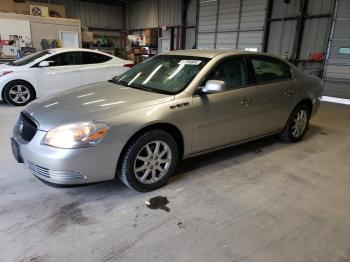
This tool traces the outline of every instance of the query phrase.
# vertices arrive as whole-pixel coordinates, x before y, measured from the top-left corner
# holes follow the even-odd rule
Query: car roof
[[[204,57],[208,58],[212,58],[218,55],[225,54],[232,55],[247,54],[251,54],[268,55],[265,53],[257,52],[253,52],[238,50],[225,50],[205,49],[189,49],[185,50],[179,50],[167,52],[162,54],[163,55],[172,55],[187,56]]]
[[[46,49],[49,51],[53,53],[71,52],[81,51],[84,52],[93,52],[98,53],[109,56],[113,56],[107,53],[102,52],[97,50],[82,48],[53,48],[51,49]]]

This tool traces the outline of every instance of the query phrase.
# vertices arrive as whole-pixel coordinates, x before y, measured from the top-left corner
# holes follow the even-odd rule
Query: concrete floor
[[[24,166],[16,163],[11,154],[9,142],[10,132],[16,115],[21,109],[0,104],[0,261],[211,261],[257,261],[261,262],[290,261],[310,261],[341,262],[350,261],[350,107],[323,103],[318,116],[312,120],[310,129],[303,142],[296,144],[284,144],[272,137],[182,162],[177,173],[165,188],[146,194],[137,193],[114,181],[81,187],[67,188],[51,188],[32,176]],[[170,212],[148,209],[145,205],[145,200],[158,195],[168,197]]]

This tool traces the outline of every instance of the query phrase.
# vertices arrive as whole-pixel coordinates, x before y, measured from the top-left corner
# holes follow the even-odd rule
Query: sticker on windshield
[[[199,60],[182,60],[177,64],[182,65],[198,65],[203,61]]]

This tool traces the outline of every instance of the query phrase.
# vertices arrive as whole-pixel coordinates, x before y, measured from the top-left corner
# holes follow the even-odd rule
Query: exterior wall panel
[[[289,58],[291,54],[292,54],[294,42],[294,38],[296,29],[296,21],[294,20],[291,20],[287,21],[279,21],[271,22],[270,27],[270,31],[268,43],[268,47],[267,52],[278,56],[281,55],[287,55]]]
[[[219,15],[218,22],[218,30],[221,31],[237,31],[239,20],[239,18],[240,0],[221,0],[220,3]]]
[[[308,16],[323,15],[332,15],[335,0],[307,0],[307,6],[303,27],[303,32],[301,39],[300,50],[296,52],[296,61],[303,61],[308,59],[311,53],[324,52],[326,51],[328,37],[330,32],[331,18],[326,16],[324,17],[310,17]],[[283,1],[279,0],[272,0],[272,10],[268,42],[267,51],[276,55],[283,56],[288,53],[288,58],[291,58],[293,54],[293,48],[299,47],[295,42],[295,38],[299,31],[296,33],[297,20],[300,13],[300,0],[291,0],[289,4],[287,4]],[[274,19],[281,19],[279,20],[272,20]]]
[[[123,30],[125,25],[124,24],[124,16],[123,7],[121,6],[105,4],[87,2],[83,1],[73,0],[50,0],[49,2],[53,4],[58,4],[66,6],[66,14],[68,18],[75,18],[80,19],[83,26],[99,28],[104,29],[114,29]],[[35,2],[40,2],[47,3],[49,0],[39,0]]]
[[[197,4],[197,0],[190,0],[190,3],[187,9],[186,25],[189,26],[195,26],[196,24],[196,16]]]
[[[272,7],[272,11],[271,18],[275,18],[288,17],[296,16],[298,13],[298,12],[300,5],[300,0],[290,0],[290,3],[288,4],[284,3],[284,1],[282,0],[273,0]],[[315,0],[317,1],[319,0]]]
[[[149,28],[154,28],[159,27],[163,25],[168,26],[180,26],[182,23],[182,0],[140,0],[136,1],[130,2],[127,5],[127,17],[126,19],[127,23],[126,28],[129,30]]]
[[[308,59],[311,53],[325,52],[327,46],[327,42],[329,34],[329,30],[331,22],[329,18],[316,18],[314,19],[310,19],[306,20],[303,34],[303,38],[301,47],[301,51],[299,59]]]
[[[237,33],[235,32],[223,32],[217,34],[217,49],[228,49],[228,50],[237,48],[236,47],[236,41]]]
[[[130,2],[127,6],[127,20],[126,18],[127,24],[127,29],[131,30],[138,29],[151,28],[158,27],[158,12],[157,1],[155,0],[139,0],[141,1]]]
[[[307,10],[308,14],[313,15],[323,14],[332,13],[333,11],[333,0],[318,0],[316,1],[309,1]]]
[[[333,22],[333,29],[329,45],[329,50],[326,61],[324,79],[324,89],[325,95],[335,96],[345,98],[350,98],[350,1],[346,0],[338,0],[335,16]],[[349,48],[349,53],[340,50],[342,48]]]
[[[260,52],[262,48],[263,34],[265,23],[267,0],[214,0],[210,1],[202,0],[200,2],[198,34],[198,48],[234,49],[255,48]]]

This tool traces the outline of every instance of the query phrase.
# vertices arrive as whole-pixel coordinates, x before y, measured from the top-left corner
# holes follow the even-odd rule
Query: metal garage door
[[[198,48],[236,49],[240,49],[251,48],[261,52],[262,48],[263,36],[266,14],[267,0],[201,0],[199,7],[198,32]]]
[[[332,29],[325,68],[324,79],[325,95],[346,98],[350,98],[350,0],[339,0],[335,9],[335,11]]]

